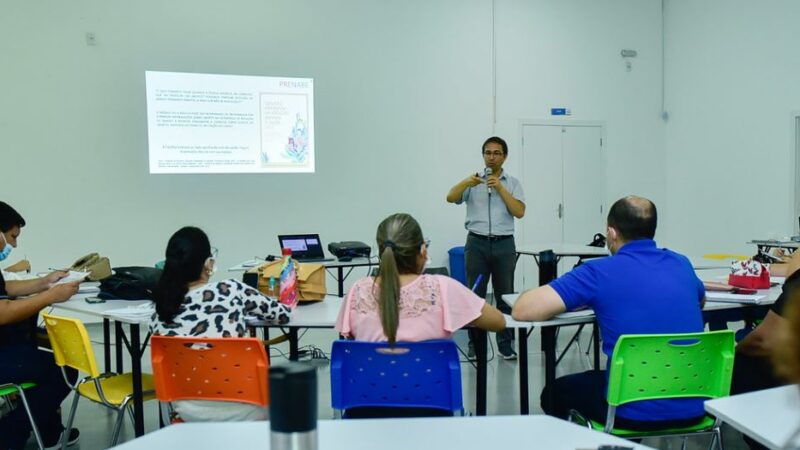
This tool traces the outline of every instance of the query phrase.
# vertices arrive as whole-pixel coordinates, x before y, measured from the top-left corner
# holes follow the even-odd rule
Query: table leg
[[[103,318],[103,340],[104,368],[104,372],[109,373],[111,372],[111,351],[110,324],[110,320],[107,318]]]
[[[298,327],[289,327],[289,344],[290,350],[289,359],[292,361],[297,361],[299,358],[299,350]]]
[[[529,335],[527,328],[518,328],[517,332],[518,336],[519,356],[519,366],[520,414],[524,415],[529,414],[529,396],[528,373],[528,344],[527,340]]]
[[[130,324],[130,350],[132,369],[133,399],[134,417],[134,429],[136,437],[142,436],[144,432],[143,403],[142,378],[141,362],[142,352],[140,337],[139,323],[134,324]]]
[[[542,400],[542,409],[550,410],[554,402],[554,397],[552,387],[555,381],[556,369],[556,333],[557,327],[551,326],[541,328],[541,336],[542,340],[541,345],[545,360],[545,387],[551,387],[547,390],[548,396]]]
[[[337,279],[338,291],[338,295],[341,299],[344,295],[344,276],[343,272],[344,268],[342,266],[338,266],[337,269],[338,278]]]
[[[123,357],[123,338],[124,332],[123,328],[122,323],[115,321],[115,345],[116,367],[116,373],[120,374],[124,372]]]
[[[487,333],[484,329],[474,328],[474,343],[476,355],[477,369],[476,392],[476,415],[481,416],[486,416],[487,394]]]
[[[593,325],[593,347],[594,369],[596,371],[601,371],[600,364],[600,341],[599,326],[596,321]]]

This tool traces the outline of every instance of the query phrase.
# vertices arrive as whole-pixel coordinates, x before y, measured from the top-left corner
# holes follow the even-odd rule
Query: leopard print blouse
[[[171,321],[165,322],[160,321],[157,314],[153,314],[150,327],[151,332],[155,335],[173,336],[246,337],[245,317],[250,316],[263,320],[282,324],[289,322],[290,309],[276,300],[265,297],[256,290],[233,279],[229,279],[218,282],[212,282],[200,287],[192,289],[188,292],[178,313]]]

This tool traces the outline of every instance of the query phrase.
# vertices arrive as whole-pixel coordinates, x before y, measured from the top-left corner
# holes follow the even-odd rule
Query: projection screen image
[[[150,173],[157,174],[224,173],[290,173],[315,172],[313,78],[297,78],[203,74],[146,71],[146,91]]]

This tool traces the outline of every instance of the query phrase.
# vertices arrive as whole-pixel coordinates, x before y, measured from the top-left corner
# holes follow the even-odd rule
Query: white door
[[[570,126],[563,128],[562,138],[563,162],[563,242],[573,244],[588,244],[596,232],[605,234],[605,220],[603,210],[604,186],[604,171],[601,144],[602,135],[600,127],[590,127]]]
[[[526,213],[520,224],[522,238],[518,246],[522,247],[528,244],[553,243],[588,244],[595,233],[604,232],[604,160],[602,156],[602,128],[598,126],[554,125],[523,125],[523,142],[520,177],[526,197]],[[522,256],[516,271],[523,277],[514,284],[526,289],[538,286],[538,267],[531,256]],[[560,274],[574,266],[576,260],[563,259],[558,269]]]

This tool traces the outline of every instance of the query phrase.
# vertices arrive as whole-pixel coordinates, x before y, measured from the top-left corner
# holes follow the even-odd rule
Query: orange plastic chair
[[[170,403],[179,400],[214,400],[246,403],[264,407],[269,404],[268,387],[268,374],[269,366],[266,352],[260,339],[254,338],[201,338],[177,336],[151,336],[151,348],[153,375],[157,399],[166,405],[161,409],[163,422],[170,423]]]

